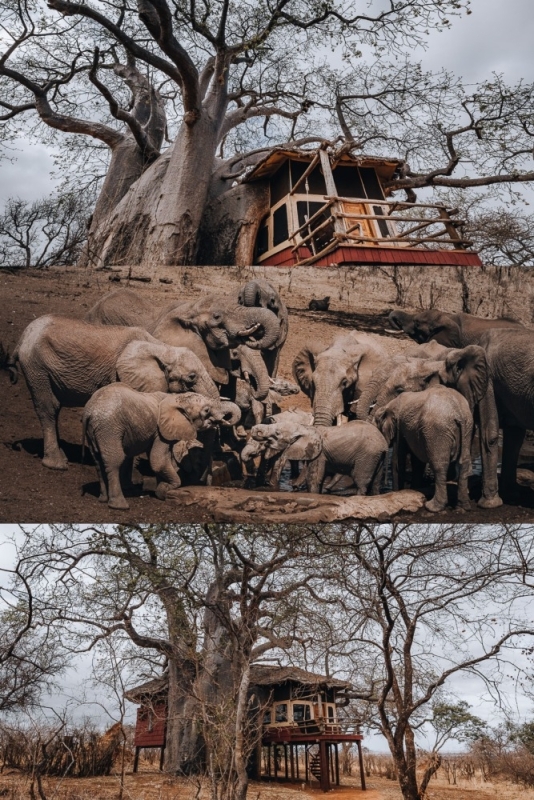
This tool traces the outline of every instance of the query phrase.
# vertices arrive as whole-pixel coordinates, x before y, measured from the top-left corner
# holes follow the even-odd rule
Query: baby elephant
[[[325,298],[321,299],[312,299],[309,303],[309,307],[308,305],[309,310],[316,311],[327,311],[329,307],[330,301],[330,296],[326,296]]]
[[[309,492],[321,492],[325,473],[351,475],[359,495],[379,493],[384,461],[388,447],[384,438],[375,426],[367,422],[353,421],[337,427],[316,427],[284,422],[267,425],[258,425],[253,427],[251,433],[252,440],[265,443],[265,455],[268,459],[280,453],[274,464],[271,480],[273,488],[278,485],[282,469],[288,460],[297,460],[305,462],[306,466],[305,474]],[[301,476],[294,485],[299,486],[303,481]]]
[[[163,500],[169,488],[179,487],[181,482],[177,472],[177,465],[192,447],[203,447],[196,439],[197,431],[208,428],[230,416],[234,422],[239,411],[233,403],[222,403],[191,392],[176,394],[138,392],[120,383],[115,383],[99,389],[86,404],[83,416],[83,429],[96,464],[100,485],[100,500],[115,509],[129,509],[121,487],[120,474],[121,468],[126,461],[145,452],[149,452],[149,461],[159,483],[155,494]]]
[[[394,489],[403,488],[407,450],[412,454],[412,470],[420,480],[427,462],[435,475],[435,493],[431,500],[424,503],[427,510],[434,512],[442,511],[447,503],[447,475],[450,464],[458,467],[458,507],[465,510],[470,508],[467,482],[471,464],[470,452],[473,424],[472,415],[467,400],[456,390],[437,385],[422,392],[404,392],[376,412],[375,422],[389,442],[394,441],[393,464]]]

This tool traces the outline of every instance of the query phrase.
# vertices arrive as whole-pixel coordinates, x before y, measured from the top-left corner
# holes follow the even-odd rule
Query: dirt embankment
[[[132,498],[130,512],[117,512],[98,502],[98,486],[95,470],[86,454],[86,463],[81,460],[81,409],[62,409],[60,417],[60,435],[71,466],[66,472],[55,472],[43,467],[40,460],[42,453],[42,434],[24,379],[11,387],[7,372],[0,374],[0,521],[29,523],[46,522],[199,522],[214,519],[209,511],[157,500],[154,496],[149,478],[140,495]],[[127,283],[110,282],[108,273],[71,269],[44,271],[0,271],[0,344],[10,351],[29,322],[47,312],[82,318],[89,307],[108,290]],[[381,313],[366,313],[362,297],[362,308],[352,312],[309,312],[304,309],[292,309],[289,336],[282,354],[280,372],[282,377],[291,378],[291,365],[296,354],[302,346],[310,342],[327,344],[339,332],[354,328],[374,333],[394,353],[412,344],[408,339],[380,335],[385,326],[387,308]],[[534,517],[534,492],[528,487],[521,492],[516,506],[505,506],[495,511],[481,511],[473,503],[473,511],[466,516],[450,510],[436,516],[422,510],[413,515],[402,514],[403,519],[413,519],[421,522],[440,521],[472,522],[525,521]],[[154,281],[149,284],[130,283],[131,288],[138,288],[160,306],[166,305],[175,297],[198,296],[200,290],[194,285],[182,286]],[[308,398],[301,394],[287,398],[286,406],[310,407]],[[472,489],[475,498],[479,489],[475,478]]]

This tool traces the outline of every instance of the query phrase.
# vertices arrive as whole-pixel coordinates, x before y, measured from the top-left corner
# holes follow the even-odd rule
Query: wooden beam
[[[363,757],[361,741],[357,740],[357,745],[359,758],[360,774],[361,785],[361,789],[365,791],[366,790],[365,775]]]
[[[135,747],[135,751],[133,769],[133,773],[137,773],[138,769],[139,757],[141,747]]]
[[[290,192],[290,196],[294,194],[297,188],[308,176],[313,170],[319,161],[319,153],[316,154],[308,166],[305,171],[292,188]],[[289,164],[289,170],[291,170],[290,163]],[[323,150],[319,152],[324,152]]]
[[[337,198],[337,191],[334,180],[329,157],[325,150],[321,149],[319,151],[319,155],[323,172],[328,198],[332,197],[336,198],[333,205],[335,210],[340,211],[339,202],[339,198]],[[334,231],[342,233],[344,228],[341,220],[335,217],[334,224]]]
[[[319,744],[320,758],[320,788],[325,792],[330,791],[330,783],[329,768],[327,746],[325,740],[320,740]]]

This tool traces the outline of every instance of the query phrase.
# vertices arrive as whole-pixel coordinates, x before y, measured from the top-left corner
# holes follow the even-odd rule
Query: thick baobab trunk
[[[101,266],[111,264],[144,264],[167,265],[195,263],[199,229],[206,204],[212,176],[218,128],[206,113],[193,125],[183,124],[172,147],[144,172],[109,216],[101,221],[92,238],[92,264]]]

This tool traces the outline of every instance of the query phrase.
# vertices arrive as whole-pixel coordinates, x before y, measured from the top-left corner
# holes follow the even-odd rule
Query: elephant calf
[[[270,485],[277,486],[281,472],[287,460],[298,460],[306,463],[306,479],[309,491],[316,493],[321,492],[325,474],[327,470],[332,474],[347,474],[351,476],[357,488],[357,495],[374,494],[379,493],[384,461],[388,447],[384,437],[376,427],[367,422],[353,421],[337,427],[316,427],[284,422],[267,425],[257,425],[252,428],[251,435],[253,440],[265,443],[265,455],[268,459],[280,453],[275,462]],[[294,485],[299,485],[304,482],[300,477]]]
[[[148,451],[150,464],[156,475],[158,482],[156,495],[163,500],[168,489],[182,485],[176,469],[182,459],[192,447],[203,447],[196,437],[199,430],[206,429],[230,416],[234,422],[239,411],[232,403],[221,403],[192,392],[177,394],[139,392],[119,383],[104,386],[96,392],[85,406],[83,417],[83,429],[96,464],[100,485],[100,500],[115,509],[129,509],[121,487],[120,472],[123,465],[130,458]]]
[[[394,441],[393,469],[394,475],[394,489],[403,488],[406,456],[408,451],[412,454],[412,468],[418,479],[422,478],[425,463],[429,464],[435,476],[435,493],[431,500],[424,503],[427,510],[434,512],[442,511],[447,503],[447,474],[451,463],[458,467],[458,507],[465,510],[470,508],[467,482],[471,464],[470,453],[473,425],[473,419],[467,400],[456,390],[437,385],[422,392],[404,392],[375,413],[375,422],[388,442]]]

